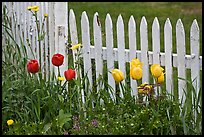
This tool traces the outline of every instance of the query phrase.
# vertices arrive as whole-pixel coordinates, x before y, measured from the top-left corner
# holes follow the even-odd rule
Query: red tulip
[[[61,66],[62,65],[64,60],[64,56],[60,54],[54,54],[52,58],[52,64],[55,66]]]
[[[39,67],[40,68],[37,60],[30,60],[27,64],[27,68],[28,72],[33,73],[37,73],[39,71]]]
[[[73,80],[71,79],[75,78],[76,72],[75,74],[75,70],[71,69],[68,69],[68,70],[64,72],[64,77],[65,75],[66,80]]]

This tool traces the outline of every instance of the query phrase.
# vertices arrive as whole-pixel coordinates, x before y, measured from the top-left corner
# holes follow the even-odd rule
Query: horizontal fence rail
[[[196,89],[197,97],[201,86],[200,83],[200,70],[202,70],[202,56],[200,56],[200,40],[199,27],[196,18],[192,24],[190,30],[190,55],[186,55],[185,33],[189,33],[185,31],[182,21],[179,18],[176,24],[176,41],[177,53],[172,53],[172,25],[170,19],[167,17],[164,27],[164,52],[160,52],[160,27],[158,18],[155,16],[152,26],[152,52],[148,48],[148,35],[147,22],[145,17],[142,17],[140,24],[140,29],[136,27],[136,22],[133,15],[131,16],[128,22],[128,33],[129,49],[125,49],[125,30],[122,15],[119,15],[116,22],[116,31],[117,37],[116,44],[114,44],[113,31],[113,24],[110,13],[106,14],[105,22],[105,26],[103,26],[98,19],[99,15],[96,11],[94,15],[93,20],[93,32],[94,44],[91,46],[90,39],[90,26],[88,17],[85,11],[82,13],[80,22],[81,24],[81,31],[82,39],[79,41],[75,15],[73,10],[71,9],[68,15],[68,8],[67,3],[25,2],[4,2],[8,9],[8,15],[11,19],[12,24],[11,27],[14,38],[19,45],[21,37],[24,43],[28,48],[27,41],[29,41],[32,49],[35,51],[35,55],[37,59],[42,58],[41,62],[43,70],[44,78],[49,79],[52,75],[54,71],[57,74],[57,68],[51,65],[51,58],[53,54],[60,53],[65,55],[65,63],[60,69],[60,74],[63,75],[63,72],[68,68],[68,52],[67,48],[68,42],[68,34],[70,35],[71,41],[71,45],[75,45],[80,41],[82,41],[82,53],[81,57],[83,58],[83,73],[81,70],[80,75],[87,75],[90,82],[89,88],[93,86],[92,82],[100,77],[103,73],[104,66],[103,61],[107,61],[107,70],[110,71],[114,68],[114,61],[118,62],[118,67],[126,76],[130,73],[126,71],[126,63],[131,61],[134,58],[139,58],[143,63],[143,73],[142,82],[149,82],[149,73],[150,65],[157,63],[165,67],[166,91],[170,93],[173,89],[173,67],[178,68],[178,77],[186,79],[186,69],[190,69],[191,73],[191,79],[194,80],[193,85]],[[41,58],[38,53],[39,48],[36,28],[34,24],[34,18],[26,8],[31,5],[40,5],[39,18],[41,22],[44,13],[48,13],[48,19],[45,23],[44,28],[47,35],[42,43],[43,47]],[[186,87],[186,82],[179,79],[178,82],[178,88],[179,98],[185,97],[183,91]],[[130,84],[132,91],[131,96],[138,96],[137,88],[138,84],[137,81],[131,79]],[[116,85],[111,73],[107,73],[107,79],[108,83],[113,89],[115,92]],[[105,47],[102,43],[102,27],[105,27]],[[140,50],[137,49],[136,35],[140,35]],[[85,94],[82,90],[82,101],[85,102]],[[29,58],[32,58],[30,49],[27,49]],[[92,63],[93,59],[95,63],[95,71],[92,71],[93,64]],[[76,59],[75,55],[76,51],[72,52],[74,62]],[[115,99],[115,93],[110,95],[112,99]],[[122,98],[124,93],[120,92]],[[95,75],[96,79],[93,79],[93,75]],[[139,30],[139,34],[137,33],[137,29]],[[117,44],[117,48],[113,47]],[[69,27],[69,33],[68,30],[68,25]]]

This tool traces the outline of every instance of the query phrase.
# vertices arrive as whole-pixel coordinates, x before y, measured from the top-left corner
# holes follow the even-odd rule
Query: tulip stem
[[[69,81],[67,80],[66,80],[62,87],[61,93],[62,91],[63,93],[64,87],[65,89],[66,83]]]
[[[120,97],[124,98],[123,97],[123,93],[125,92],[124,87],[122,83],[123,82],[119,82],[120,86],[122,90],[120,93]]]

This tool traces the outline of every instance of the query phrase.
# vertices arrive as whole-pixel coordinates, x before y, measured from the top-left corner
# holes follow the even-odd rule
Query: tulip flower
[[[65,79],[65,77],[58,77],[59,82],[60,81],[64,81]]]
[[[71,69],[68,69],[68,70],[64,72],[64,77],[65,75],[66,80],[73,80],[71,79],[75,78],[76,74],[75,70]]]
[[[28,6],[27,9],[30,10],[32,9],[32,6]]]
[[[160,84],[164,82],[164,73],[162,71],[162,74],[158,77],[157,82],[158,83]]]
[[[40,68],[37,60],[30,60],[27,64],[27,68],[28,72],[33,73],[37,73],[39,71],[39,67]]]
[[[113,69],[112,71],[112,75],[115,81],[118,83],[123,80],[124,80],[124,74],[122,73],[123,72],[118,69]]]
[[[140,62],[140,60],[136,58],[132,59],[132,61],[130,62],[130,66],[131,68],[134,67],[141,67],[142,69],[142,62]]]
[[[70,49],[74,50],[79,48],[81,45],[81,43],[80,43],[76,45],[73,45]]]
[[[130,70],[130,77],[135,80],[138,80],[142,78],[143,73],[142,72],[142,68],[138,66],[139,67],[132,67]]]
[[[58,53],[56,54],[54,54],[52,58],[52,64],[55,66],[61,66],[62,65],[64,60],[64,56]]]
[[[160,77],[164,69],[158,64],[153,64],[150,68],[152,75],[156,78]]]
[[[35,11],[36,13],[39,9],[39,6],[32,6],[31,10]]]
[[[46,13],[44,13],[44,17],[48,17],[48,14]]]
[[[9,126],[13,124],[15,122],[11,119],[7,121],[7,125]]]

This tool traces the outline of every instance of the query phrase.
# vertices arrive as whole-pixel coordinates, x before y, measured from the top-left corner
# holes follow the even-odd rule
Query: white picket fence
[[[200,84],[200,70],[202,70],[202,56],[200,56],[200,32],[198,24],[196,20],[193,20],[190,31],[190,40],[191,54],[186,56],[185,31],[181,19],[178,19],[176,26],[176,41],[177,53],[172,53],[172,27],[170,19],[167,17],[164,27],[164,40],[165,52],[160,52],[160,24],[156,16],[152,25],[152,52],[148,48],[148,32],[146,19],[143,16],[140,24],[140,28],[136,28],[136,23],[133,15],[129,18],[128,27],[129,49],[125,49],[125,42],[123,17],[119,15],[116,23],[117,33],[117,48],[114,48],[113,29],[113,23],[110,14],[107,14],[105,21],[105,26],[102,26],[97,18],[99,16],[97,12],[94,14],[93,23],[93,28],[94,44],[91,46],[90,39],[90,28],[88,16],[84,10],[81,16],[81,29],[82,39],[78,40],[78,35],[75,15],[73,10],[68,11],[68,3],[38,2],[6,2],[3,4],[7,5],[8,10],[8,14],[11,18],[12,22],[16,21],[17,24],[12,23],[12,29],[14,33],[15,39],[19,44],[19,36],[23,38],[24,44],[27,44],[26,39],[28,38],[32,47],[35,51],[36,56],[39,60],[38,49],[39,51],[36,33],[36,28],[34,24],[34,19],[31,14],[27,9],[28,6],[33,5],[40,5],[39,15],[39,19],[42,20],[43,14],[48,12],[48,20],[44,27],[47,33],[47,34],[43,43],[42,57],[43,71],[47,77],[51,76],[50,72],[57,71],[57,68],[51,65],[51,58],[54,53],[60,53],[66,56],[64,64],[60,69],[62,76],[64,71],[68,69],[68,58],[67,54],[68,34],[68,26],[70,30],[71,45],[76,45],[80,40],[82,43],[82,55],[84,63],[84,74],[88,73],[89,81],[93,81],[92,77],[93,73],[91,68],[92,66],[91,59],[95,59],[96,75],[96,79],[103,74],[103,61],[107,60],[107,69],[110,71],[114,68],[114,62],[118,61],[119,69],[126,75],[130,72],[126,72],[126,62],[130,62],[135,57],[140,59],[143,63],[143,73],[142,82],[149,82],[149,68],[151,64],[157,63],[165,67],[165,75],[166,91],[170,93],[173,89],[173,67],[178,68],[178,77],[186,79],[186,69],[191,69],[191,79],[194,80],[194,86],[198,94],[201,85]],[[178,82],[178,87],[179,97],[181,98],[186,88],[186,82],[179,79]],[[132,95],[137,95],[137,81],[131,79],[130,83],[132,88]],[[112,73],[108,73],[108,83],[115,91],[115,82],[111,74]],[[106,42],[104,47],[102,43],[102,33],[101,28],[105,27],[105,34]],[[140,35],[140,44],[141,50],[137,50],[136,39],[136,35]],[[140,29],[140,34],[136,34],[136,29]],[[32,58],[31,54],[29,52],[29,57]]]

